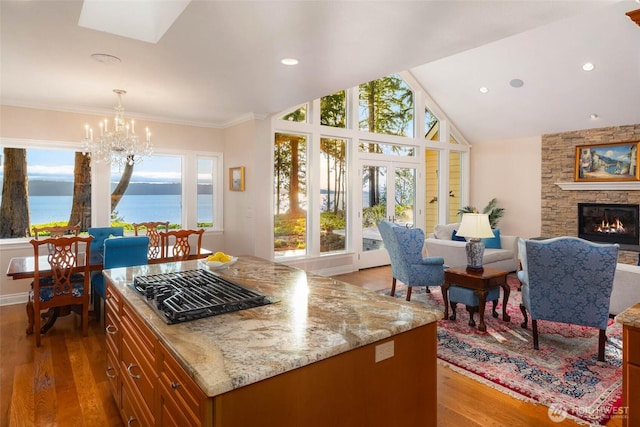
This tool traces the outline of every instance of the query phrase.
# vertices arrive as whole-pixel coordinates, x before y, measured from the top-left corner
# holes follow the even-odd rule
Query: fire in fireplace
[[[612,204],[578,203],[578,237],[595,242],[612,243],[618,243],[622,245],[638,245],[640,241],[639,209],[640,205],[626,204]]]

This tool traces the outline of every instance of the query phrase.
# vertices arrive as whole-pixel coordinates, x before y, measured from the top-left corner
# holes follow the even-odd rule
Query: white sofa
[[[439,225],[435,228],[434,233],[430,234],[425,240],[426,256],[440,256],[444,258],[444,263],[449,266],[467,266],[466,242],[452,240],[453,229],[457,230],[459,223],[454,224]],[[514,236],[500,235],[500,242],[501,249],[493,249],[485,248],[483,259],[483,266],[502,270],[510,272],[517,271],[519,264],[518,260],[517,241],[518,237]]]
[[[609,314],[616,315],[635,304],[640,302],[640,266],[627,264],[618,263],[617,265],[610,302],[610,307]]]

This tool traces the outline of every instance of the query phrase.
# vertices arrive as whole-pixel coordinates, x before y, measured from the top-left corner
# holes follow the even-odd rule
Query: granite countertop
[[[640,328],[640,303],[639,303],[627,309],[615,316],[615,321],[624,325],[633,327]]]
[[[104,274],[174,356],[206,394],[211,397],[274,376],[436,321],[444,317],[440,309],[430,309],[329,278],[311,274],[299,269],[249,256],[241,256],[233,266],[215,272],[222,276],[280,300],[276,303],[260,307],[172,325],[167,325],[129,285],[135,276],[208,267],[201,261],[189,261],[105,270]]]

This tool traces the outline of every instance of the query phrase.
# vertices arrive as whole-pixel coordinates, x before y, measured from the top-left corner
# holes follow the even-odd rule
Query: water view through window
[[[136,164],[127,189],[111,216],[127,223],[150,221],[168,221],[172,224],[182,225],[182,179],[181,156],[154,156],[145,159],[141,164]],[[74,150],[27,149],[27,174],[29,193],[28,201],[31,226],[59,222],[65,223],[69,220],[73,197],[74,171]],[[208,178],[198,184],[198,222],[211,224],[213,216],[211,164],[211,160],[203,164],[208,172],[203,175]],[[123,172],[116,167],[112,169],[111,190],[113,190],[119,181]],[[0,179],[4,178],[4,170],[0,166]]]

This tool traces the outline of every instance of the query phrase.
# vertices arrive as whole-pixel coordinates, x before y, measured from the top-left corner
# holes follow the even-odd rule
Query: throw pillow
[[[460,223],[451,223],[453,224],[440,225],[436,225],[434,229],[434,234],[437,239],[447,240],[451,240],[453,231],[459,228]]]
[[[457,235],[457,230],[453,230],[453,231],[452,235],[451,240],[455,241],[459,241],[466,242],[466,241],[465,237]]]
[[[494,236],[493,238],[484,238],[480,240],[484,243],[486,249],[501,249],[500,233],[500,229],[495,229],[493,230]]]

